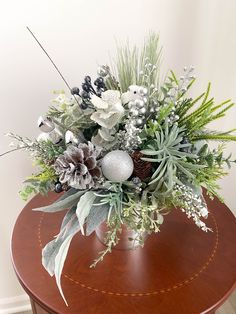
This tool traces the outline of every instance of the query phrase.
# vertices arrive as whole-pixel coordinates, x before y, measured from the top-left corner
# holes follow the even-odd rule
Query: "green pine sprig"
[[[214,98],[209,98],[211,84],[209,82],[206,92],[202,94],[194,100],[189,99],[182,102],[178,107],[176,112],[180,118],[178,122],[179,126],[185,127],[188,138],[193,141],[202,140],[207,140],[230,141],[236,141],[236,136],[230,133],[235,130],[224,132],[216,132],[213,134],[205,133],[205,127],[210,123],[225,116],[225,114],[235,105],[229,99],[215,106]],[[195,109],[192,108],[199,103],[201,101],[200,105]]]
[[[120,88],[122,92],[126,92],[129,86],[134,84],[139,85],[144,85],[144,75],[143,75],[146,71],[146,64],[149,63],[155,66],[155,70],[150,74],[149,79],[149,86],[152,84],[157,85],[159,78],[159,71],[158,71],[160,63],[161,49],[159,49],[159,36],[154,33],[150,33],[149,37],[145,41],[143,47],[139,50],[135,45],[132,49],[127,41],[127,43],[125,46],[118,47],[117,52],[116,70],[119,82]]]

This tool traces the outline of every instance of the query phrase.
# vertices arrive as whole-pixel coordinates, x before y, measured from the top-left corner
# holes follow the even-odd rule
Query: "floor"
[[[216,314],[236,314],[236,290],[230,297],[216,312]],[[27,312],[17,313],[20,314],[33,314],[31,313],[33,312],[29,311]],[[191,314],[190,312],[189,314]]]

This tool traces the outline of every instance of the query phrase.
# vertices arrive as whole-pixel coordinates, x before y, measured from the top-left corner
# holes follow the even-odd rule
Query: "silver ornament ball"
[[[142,96],[146,96],[148,92],[148,91],[146,87],[140,87],[139,90],[139,94]]]
[[[53,122],[52,122],[50,118],[46,117],[44,119],[41,115],[38,120],[38,126],[41,131],[44,132],[48,133],[54,130],[55,126]]]
[[[128,106],[129,110],[130,109],[135,105],[134,101],[129,101]]]
[[[136,99],[135,102],[135,106],[137,106],[137,108],[141,108],[144,107],[144,101],[140,99]]]
[[[106,156],[105,154],[104,158],[103,158],[101,166],[103,175],[109,180],[115,182],[122,182],[126,180],[132,175],[134,167],[133,161],[132,159],[127,152],[120,150],[110,151]]]
[[[97,70],[97,74],[102,77],[106,77],[108,75],[109,71],[109,67],[104,65],[100,66],[99,66]]]
[[[139,111],[136,109],[132,111],[132,116],[137,117],[139,115]]]
[[[146,112],[146,108],[144,107],[139,109],[139,114],[144,115]]]
[[[144,103],[146,104],[148,100],[147,97],[144,97],[142,98]]]
[[[136,125],[138,126],[142,126],[143,122],[143,119],[142,118],[138,118],[137,120],[136,118]]]

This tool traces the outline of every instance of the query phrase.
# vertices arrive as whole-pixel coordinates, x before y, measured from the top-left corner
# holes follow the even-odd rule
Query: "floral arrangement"
[[[192,67],[184,68],[183,75],[178,79],[172,70],[162,83],[159,78],[160,51],[157,34],[150,34],[141,49],[126,46],[118,48],[117,61],[110,67],[104,64],[98,68],[98,76],[93,83],[91,76],[86,76],[80,87],[69,88],[72,95],[68,96],[63,92],[59,92],[46,114],[37,121],[41,133],[38,138],[33,140],[10,133],[9,136],[16,141],[14,150],[27,150],[40,170],[25,180],[25,188],[20,192],[22,199],[27,199],[33,193],[64,192],[54,204],[35,209],[51,213],[67,209],[58,235],[44,247],[42,254],[42,264],[51,276],[55,275],[56,282],[64,299],[60,282],[60,278],[70,243],[74,235],[79,232],[86,236],[90,236],[102,222],[108,225],[105,248],[90,267],[94,267],[118,242],[123,225],[136,232],[138,244],[143,245],[143,232],[158,233],[166,215],[172,208],[179,208],[201,229],[206,232],[210,230],[204,222],[208,215],[208,209],[202,193],[204,187],[210,197],[219,196],[217,180],[226,175],[225,165],[229,167],[234,160],[224,156],[224,142],[236,140],[236,136],[232,135],[233,130],[221,132],[206,129],[209,123],[224,116],[233,105],[229,99],[217,105],[210,95],[210,86],[198,97],[194,99],[187,95],[195,79]],[[222,142],[214,149],[210,149],[209,141],[217,141]]]

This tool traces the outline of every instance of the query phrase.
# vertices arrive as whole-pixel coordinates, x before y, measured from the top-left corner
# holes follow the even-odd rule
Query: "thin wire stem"
[[[53,60],[45,49],[34,34],[28,26],[26,27],[29,32],[35,40],[46,55],[58,73],[70,91],[71,93],[71,88],[69,84],[57,66]],[[79,103],[76,97],[75,96],[74,94],[73,96],[74,98],[78,105],[79,105]]]
[[[26,146],[22,147],[19,147],[5,152],[1,154],[0,153],[0,157],[1,157],[12,152],[26,148]]]

